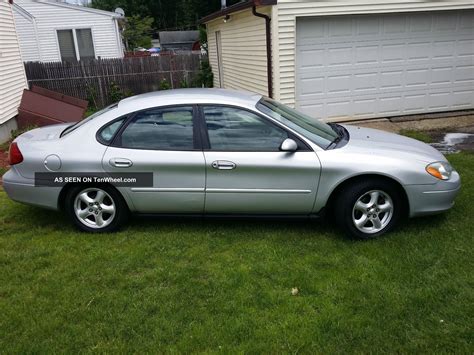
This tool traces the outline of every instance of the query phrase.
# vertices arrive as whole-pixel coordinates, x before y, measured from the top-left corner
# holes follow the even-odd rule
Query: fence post
[[[175,70],[175,60],[174,62],[175,55],[173,54],[171,54],[170,59],[170,80],[171,88],[174,89],[173,71]]]

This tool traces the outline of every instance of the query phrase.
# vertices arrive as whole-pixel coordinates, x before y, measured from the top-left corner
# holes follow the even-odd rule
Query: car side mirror
[[[290,152],[294,152],[298,149],[298,145],[297,144],[293,139],[289,138],[288,138],[284,140],[281,145],[280,148],[281,151]]]

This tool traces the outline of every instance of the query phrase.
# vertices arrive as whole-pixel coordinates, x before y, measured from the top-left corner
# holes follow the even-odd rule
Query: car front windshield
[[[329,125],[319,120],[306,115],[276,101],[268,98],[262,98],[256,106],[258,110],[279,121],[312,141],[316,144],[323,148],[327,148],[338,136],[338,133],[333,130]]]
[[[62,137],[70,133],[86,123],[103,114],[117,107],[118,105],[119,104],[115,103],[97,112],[96,112],[89,116],[79,121],[74,124],[69,126],[61,133],[61,137]]]

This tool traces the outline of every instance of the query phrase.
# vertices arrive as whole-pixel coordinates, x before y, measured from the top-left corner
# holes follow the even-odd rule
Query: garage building
[[[474,109],[474,1],[415,1],[411,0],[391,1],[349,1],[253,0],[227,7],[201,20],[207,27],[210,62],[214,73],[214,86],[218,87],[249,90],[273,97],[312,116],[330,121],[340,121]]]

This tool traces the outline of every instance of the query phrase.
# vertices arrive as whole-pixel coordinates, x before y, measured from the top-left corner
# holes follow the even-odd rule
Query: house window
[[[61,57],[61,61],[76,61],[77,57],[74,43],[73,32],[72,30],[61,30],[57,31]]]
[[[61,58],[62,61],[72,61],[90,59],[95,58],[95,55],[93,42],[91,29],[69,29],[65,30],[57,30],[58,41],[60,50]]]
[[[91,29],[76,29],[76,35],[78,47],[79,51],[80,59],[94,59],[95,57],[93,42]]]

